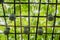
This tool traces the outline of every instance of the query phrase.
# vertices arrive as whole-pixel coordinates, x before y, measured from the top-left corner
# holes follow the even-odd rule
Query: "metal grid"
[[[27,40],[30,40],[30,34],[35,34],[35,40],[37,40],[37,33],[38,29],[39,25],[38,27],[39,22],[39,18],[43,18],[41,17],[46,18],[46,26],[42,26],[45,27],[46,31],[45,29],[46,32],[42,34],[45,34],[45,40],[47,40],[47,34],[52,34],[51,40],[53,40],[53,35],[56,34],[60,34],[60,33],[54,33],[55,27],[60,27],[60,26],[55,26],[56,20],[56,18],[60,18],[60,16],[56,16],[57,10],[57,5],[60,5],[60,3],[57,2],[57,0],[56,1],[56,3],[52,3],[48,2],[51,0],[47,0],[47,3],[42,3],[41,1],[43,0],[39,0],[39,2],[30,2],[30,0],[27,1],[29,2],[20,2],[22,1],[17,2],[14,0],[14,2],[3,2],[1,3],[2,5],[4,16],[0,16],[0,17],[4,17],[6,28],[7,26],[7,24],[6,17],[10,17],[8,16],[6,16],[5,13],[4,4],[14,4],[14,10],[14,14],[16,14],[16,10],[15,6],[17,6],[15,4],[28,4],[28,16],[24,16],[26,15],[22,16],[21,13],[21,5],[19,5],[20,9],[19,7],[20,11],[20,16],[16,16],[16,17],[20,17],[20,26],[17,26],[21,28],[21,33],[16,33],[16,26],[17,28],[16,24],[16,20],[14,20],[14,27],[15,33],[8,33],[10,34],[14,34],[15,36],[15,40],[17,40],[17,38],[16,34],[21,34],[21,40],[23,40],[22,37],[23,39],[22,34],[24,34],[26,33],[22,33],[22,27],[29,27],[29,31],[30,31],[30,27],[34,27],[32,28],[36,27],[36,33],[29,33],[27,38],[29,39]],[[56,5],[54,18],[53,26],[47,26],[48,19],[47,21],[48,14],[49,6],[50,5]],[[38,4],[39,5],[38,12],[38,16],[30,16],[30,4]],[[46,16],[40,16],[40,12],[41,4],[47,5],[47,7]],[[30,26],[30,18],[32,17],[37,18],[37,22],[36,26]],[[23,26],[22,23],[22,17],[28,17],[28,26]],[[47,33],[47,29],[49,29],[46,27],[52,27],[53,29],[52,33]],[[7,34],[7,40],[9,40],[9,36]],[[5,25],[0,25],[3,26]],[[11,26],[10,24],[9,26]],[[60,40],[60,39],[59,38],[59,40]]]

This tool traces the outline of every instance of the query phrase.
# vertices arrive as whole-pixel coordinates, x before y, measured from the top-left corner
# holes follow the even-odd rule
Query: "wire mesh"
[[[60,3],[58,2],[58,0],[54,0],[54,3],[53,0],[50,1],[50,0],[45,0],[46,2],[42,2],[42,0],[38,0],[38,2],[37,1],[35,2],[35,0],[33,0],[34,2],[31,2],[31,0],[27,0],[27,2],[24,1],[24,2],[22,0],[19,0],[17,1],[18,0],[8,1],[7,3],[5,0],[4,1],[2,0],[0,1],[0,4],[2,4],[3,15],[2,16],[0,16],[1,18],[4,18],[4,21],[5,21],[5,25],[0,25],[0,26],[6,27],[7,28],[7,27],[13,28],[14,32],[10,32],[9,34],[7,34],[6,38],[4,40],[10,40],[10,39],[9,39],[10,37],[9,36],[10,36],[10,33],[11,35],[15,35],[12,38],[14,38],[14,39],[11,39],[11,40],[18,40],[17,36],[18,37],[18,35],[21,35],[19,36],[20,40],[24,40],[23,38],[24,38],[24,35],[28,37],[25,40],[57,40],[57,39],[54,39],[55,35],[59,36],[58,38],[58,40],[60,40],[60,36],[59,37],[60,33],[57,33],[55,32],[56,28],[59,28],[60,26],[54,24],[56,24],[56,21],[60,18],[60,16],[57,16],[58,5],[60,5]],[[7,22],[7,20],[10,17],[6,14],[6,9],[4,7],[5,7],[4,5],[8,4],[7,5],[10,5],[10,6],[13,5],[13,7],[11,11],[11,15],[13,13],[16,16],[16,19],[14,19],[13,25],[8,25],[9,24],[9,22]],[[54,17],[53,21],[50,21],[51,22],[51,25],[49,25],[48,16],[49,14],[53,14],[54,16],[53,17]],[[32,15],[32,11],[34,11],[32,7],[34,7],[35,10],[35,7],[33,6],[31,7],[31,5],[35,5],[36,6],[37,5],[38,7],[36,8],[37,10],[35,12],[37,12],[37,14],[35,15],[35,14]],[[24,12],[25,13],[25,15],[22,14],[24,10],[22,9],[23,6],[27,5],[27,8],[26,11]],[[46,6],[45,10],[42,11],[42,13],[41,13],[42,8],[45,9],[42,7],[41,9],[41,6]],[[25,22],[26,23],[26,25],[23,24],[24,23],[24,20],[23,20],[24,18],[26,19],[26,17],[28,22]],[[31,23],[31,21],[30,20],[33,20],[34,21],[35,20],[35,25],[30,25],[34,23]],[[19,7],[17,6],[18,7],[19,12],[17,12],[17,10],[16,10],[17,8],[16,8],[16,5],[19,5]],[[40,24],[42,20],[43,21],[44,20],[45,21],[45,24],[42,23],[42,25]],[[31,35],[34,35],[34,38],[33,39],[31,39]],[[19,19],[19,24],[17,24],[18,22],[17,22],[17,19]],[[32,29],[35,29],[34,32],[31,32]],[[48,37],[49,34],[51,36],[50,39]],[[44,13],[44,15],[41,16],[42,13]],[[43,30],[43,32],[40,32],[40,30]],[[51,32],[48,32],[48,30],[51,30]],[[21,31],[17,32],[18,29]],[[50,9],[50,6],[52,8],[52,10]],[[40,33],[38,34],[38,29]],[[10,22],[10,24],[12,24],[12,22]],[[23,29],[25,32],[23,32]],[[3,40],[0,38],[0,40]],[[51,13],[50,11],[52,11]],[[53,11],[54,13],[52,13]],[[0,34],[2,34],[1,32]],[[41,35],[40,33],[42,33]],[[19,13],[19,14],[16,14]],[[40,19],[43,19],[43,20]],[[53,9],[55,9],[53,10]],[[41,28],[42,27],[42,29]],[[52,2],[51,1],[52,1]],[[52,7],[51,6],[52,6]],[[10,9],[9,10],[10,10]],[[32,10],[32,11],[31,10]],[[9,12],[9,11],[8,12]],[[27,11],[27,12],[26,11]],[[26,12],[26,13],[25,12]],[[59,14],[58,15],[59,15]],[[17,26],[16,25],[17,25]],[[39,29],[40,28],[40,29]],[[11,29],[10,29],[11,30]],[[43,29],[44,29],[44,30]],[[60,30],[60,29],[59,29]],[[26,33],[25,33],[26,32]],[[39,34],[40,34],[40,35]],[[40,37],[41,37],[41,38]]]

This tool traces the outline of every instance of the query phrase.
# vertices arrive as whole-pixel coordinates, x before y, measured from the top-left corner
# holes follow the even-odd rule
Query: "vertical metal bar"
[[[16,20],[14,20],[14,24],[15,36],[15,40],[17,40],[16,37]],[[16,14],[15,2],[15,0],[14,1],[14,14]]]
[[[60,40],[60,34],[59,36],[59,40]]]
[[[40,4],[39,3],[38,13],[37,22],[36,31],[35,40],[37,40],[37,33],[39,21],[40,10],[41,4],[41,0],[39,0]]]
[[[45,30],[46,28],[45,40],[47,40],[47,22],[48,22],[47,18],[48,16],[49,4],[47,4],[47,8],[46,17],[46,26]],[[46,1],[49,3],[49,0]]]
[[[21,28],[20,26],[21,30],[21,40],[23,40],[22,31],[22,22],[21,11],[21,3],[19,4],[20,12],[20,24]],[[21,2],[21,0],[18,1]]]
[[[4,16],[5,23],[6,29],[7,27],[7,23],[5,15],[4,5],[3,4],[5,3],[2,3],[2,7]],[[7,40],[9,40],[9,37],[7,33]]]
[[[30,30],[30,0],[28,0],[28,22],[29,32]],[[28,35],[28,40],[30,40],[30,32]]]
[[[54,31],[55,27],[56,19],[57,7],[57,0],[56,1],[56,6],[55,13],[54,20],[53,27],[52,36],[52,40],[53,40]]]

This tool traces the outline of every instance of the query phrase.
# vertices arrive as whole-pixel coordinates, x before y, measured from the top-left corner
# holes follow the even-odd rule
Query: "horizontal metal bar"
[[[56,3],[44,3],[40,2],[42,3],[38,2],[30,2],[30,4],[49,4],[53,5],[56,4]],[[15,4],[28,4],[28,2],[15,2]],[[4,2],[4,4],[14,4],[14,2]],[[60,3],[57,3],[59,6],[60,4]]]
[[[21,25],[23,26],[15,26],[18,27],[27,27],[29,26],[25,26]],[[12,25],[7,25],[10,27],[15,27]],[[35,28],[37,26],[31,26],[29,27]],[[41,27],[47,27],[45,26],[38,26]],[[5,27],[4,26],[6,25],[0,25],[1,26]],[[54,27],[52,26],[46,26],[49,27]],[[56,27],[60,27],[60,26],[54,26]]]
[[[24,33],[15,33],[18,34],[26,34]],[[53,34],[51,33],[42,33],[45,34]],[[37,34],[35,33],[28,33],[31,34]],[[11,34],[16,34],[14,33],[8,33]],[[56,34],[60,34],[60,33],[53,33]],[[4,34],[2,33],[0,33],[0,34]]]
[[[15,16],[18,17],[29,17],[27,16]],[[53,17],[60,18],[60,16],[55,16]],[[8,16],[0,16],[1,17],[10,17]],[[32,17],[39,17],[37,16],[29,16]],[[38,16],[41,17],[48,17],[46,16]]]

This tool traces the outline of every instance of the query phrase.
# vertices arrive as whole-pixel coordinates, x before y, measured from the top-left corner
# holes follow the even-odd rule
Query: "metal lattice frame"
[[[30,2],[30,0],[27,1],[29,2],[24,2],[18,1],[20,2],[15,2],[16,1],[14,0],[14,2],[4,2],[1,3],[2,5],[4,16],[0,16],[0,17],[4,17],[6,28],[7,26],[6,17],[10,17],[5,15],[4,5],[2,4],[14,4],[14,14],[16,14],[15,8],[16,10],[15,5],[16,4],[28,4],[28,16],[22,16],[21,13],[21,5],[19,5],[20,9],[20,16],[16,16],[16,17],[20,17],[20,21],[21,25],[20,23],[21,26],[17,26],[20,27],[21,27],[21,33],[16,33],[16,26],[17,28],[16,24],[16,20],[14,20],[14,27],[15,33],[9,33],[11,34],[15,34],[15,40],[17,40],[16,35],[17,34],[21,34],[21,40],[22,40],[22,34],[25,34],[23,33],[22,32],[22,27],[26,27],[28,26],[23,26],[22,24],[22,20],[21,17],[28,17],[28,22],[29,30],[30,32],[30,27],[36,27],[36,33],[29,33],[28,36],[28,40],[30,40],[30,34],[35,34],[35,40],[37,40],[37,32],[38,28],[39,20],[40,17],[43,17],[47,19],[48,13],[49,5],[56,5],[55,11],[56,11],[55,13],[53,26],[47,26],[48,19],[47,21],[46,19],[46,26],[42,26],[45,27],[46,31],[45,29],[46,33],[42,33],[45,34],[45,40],[47,40],[46,37],[47,39],[47,34],[52,34],[52,36],[51,40],[53,40],[53,35],[56,34],[60,34],[60,33],[54,33],[54,31],[55,27],[60,27],[60,26],[55,26],[56,21],[56,18],[60,18],[60,16],[56,16],[57,11],[57,5],[60,5],[60,3],[57,2],[57,0],[56,1],[56,3],[49,3],[49,0],[46,2],[48,3],[42,3],[41,0],[38,2]],[[39,16],[30,16],[30,4],[39,4],[38,15]],[[46,16],[40,16],[40,11],[41,4],[47,4],[47,9]],[[30,17],[37,17],[37,22],[36,26],[30,26]],[[47,33],[47,27],[53,27],[53,29],[52,33]],[[7,34],[7,40],[10,40],[8,38],[9,36]],[[0,25],[3,26],[5,25]]]

